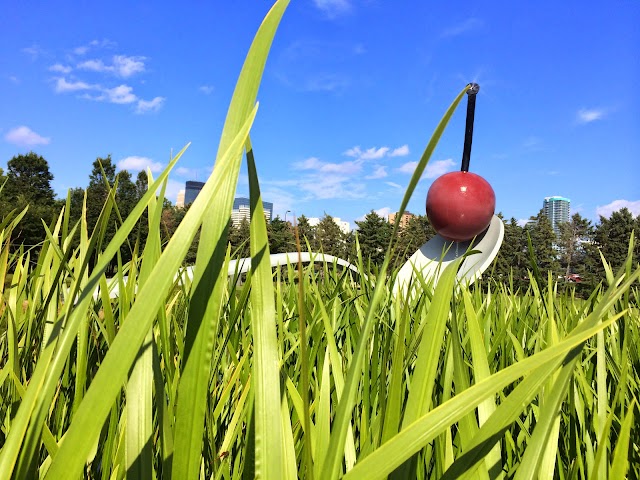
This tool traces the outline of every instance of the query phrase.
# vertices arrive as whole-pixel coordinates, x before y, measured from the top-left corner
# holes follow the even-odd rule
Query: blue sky
[[[326,213],[353,222],[372,210],[385,214],[398,208],[412,171],[442,114],[459,91],[471,80],[480,83],[470,170],[488,179],[497,194],[497,211],[520,220],[537,213],[545,196],[560,195],[571,198],[573,211],[593,220],[625,205],[640,215],[640,86],[640,3],[635,1],[437,2],[365,0],[292,0],[274,42],[259,94],[260,106],[252,137],[264,200],[274,202],[274,214],[319,217]],[[169,197],[172,202],[186,180],[205,180],[210,173],[228,103],[250,41],[272,2],[252,0],[228,2],[22,2],[4,1],[0,25],[0,168],[15,155],[33,150],[46,158],[55,177],[53,186],[60,197],[71,187],[86,186],[93,160],[110,154],[118,166],[134,173],[146,166],[158,172],[173,152],[192,142],[170,180]],[[434,177],[459,167],[463,143],[465,107],[461,104],[439,145],[408,209],[423,215],[426,194]],[[245,173],[241,174],[238,196],[249,193]]]

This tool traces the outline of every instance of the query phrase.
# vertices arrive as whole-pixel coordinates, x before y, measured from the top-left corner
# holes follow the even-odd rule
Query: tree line
[[[635,217],[624,207],[607,218],[601,216],[595,225],[576,212],[569,221],[560,225],[560,235],[556,236],[549,221],[541,211],[527,227],[520,226],[514,218],[504,220],[505,230],[504,241],[496,259],[485,275],[500,281],[511,282],[519,286],[526,284],[534,263],[541,272],[551,271],[558,277],[578,281],[590,287],[605,279],[606,271],[600,253],[615,271],[623,265],[627,258],[629,242],[632,232],[640,232],[640,215]],[[75,222],[81,219],[84,207],[89,235],[93,233],[110,191],[114,192],[117,208],[112,210],[105,225],[104,243],[112,238],[122,220],[128,216],[147,189],[148,180],[145,172],[138,172],[136,177],[126,170],[118,171],[110,156],[95,159],[86,187],[69,189],[68,199],[56,199],[51,184],[53,178],[46,160],[33,152],[13,157],[8,163],[6,173],[0,169],[0,218],[6,219],[12,211],[20,212],[28,205],[28,210],[12,240],[13,248],[31,248],[37,257],[37,247],[46,237],[43,223],[50,226],[68,200],[70,207],[70,221]],[[393,225],[372,210],[357,225],[357,232],[343,233],[332,217],[326,214],[314,227],[304,215],[297,218],[296,223],[302,250],[319,251],[355,262],[358,254],[375,266],[382,263],[393,233]],[[425,215],[417,215],[410,219],[396,236],[392,266],[399,267],[424,243],[436,234]],[[267,224],[271,254],[296,251],[295,226],[277,216]],[[168,242],[190,207],[177,207],[164,200],[161,225],[163,241]],[[245,220],[238,225],[229,224],[229,243],[236,256],[245,257],[249,255],[249,222]],[[147,219],[144,215],[130,235],[128,245],[121,249],[122,262],[130,260],[137,244],[140,252],[147,236]],[[187,264],[196,260],[197,236],[185,260]],[[636,242],[633,254],[634,263],[640,260],[640,242]]]

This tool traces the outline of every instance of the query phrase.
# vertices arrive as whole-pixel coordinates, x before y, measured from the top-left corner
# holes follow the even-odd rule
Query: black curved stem
[[[469,172],[469,167],[473,134],[474,118],[475,112],[476,96],[479,90],[479,85],[476,83],[469,83],[467,93],[468,97],[464,146],[462,160],[461,171],[465,172]]]

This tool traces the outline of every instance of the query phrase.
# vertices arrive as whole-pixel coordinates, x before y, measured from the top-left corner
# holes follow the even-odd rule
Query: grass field
[[[19,227],[20,213],[2,220],[0,238],[0,478],[202,479],[261,478],[373,479],[378,478],[639,478],[640,472],[638,397],[640,379],[638,282],[640,267],[630,261],[618,272],[608,271],[607,284],[596,288],[587,299],[576,298],[570,289],[559,293],[554,279],[532,267],[528,289],[515,291],[505,284],[481,283],[469,288],[455,284],[456,264],[446,269],[434,290],[425,280],[420,294],[407,299],[390,296],[394,273],[386,263],[373,269],[361,258],[356,273],[327,264],[322,270],[294,265],[273,272],[268,261],[268,241],[253,150],[248,136],[257,111],[256,96],[268,49],[287,2],[278,1],[265,19],[248,54],[231,103],[212,175],[167,245],[160,244],[160,216],[165,182],[184,149],[150,185],[149,190],[107,245],[102,242],[103,227],[117,203],[112,196],[91,236],[85,220],[70,225],[68,205],[48,230],[48,239],[36,253],[10,250],[11,232]],[[226,264],[231,257],[226,236],[241,160],[248,163],[252,207],[251,234],[252,271],[242,286],[227,276]],[[452,103],[428,143],[398,211],[403,212],[448,121],[466,91],[466,86]],[[133,260],[123,265],[118,253],[146,210],[150,232],[144,248],[133,244]],[[175,276],[197,232],[201,232],[193,280]],[[119,297],[111,299],[105,271],[116,262]]]

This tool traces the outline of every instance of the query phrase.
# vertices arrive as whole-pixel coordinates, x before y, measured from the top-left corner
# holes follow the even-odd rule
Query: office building
[[[234,203],[231,217],[232,219],[232,223],[237,226],[241,223],[244,218],[250,221],[250,202],[249,198],[239,197],[234,199]],[[264,214],[267,222],[271,221],[273,214],[273,204],[269,202],[263,202]]]
[[[201,191],[205,184],[204,182],[192,181],[187,181],[185,190],[184,199],[184,205],[191,204],[195,200],[199,193]]]
[[[550,221],[553,229],[558,237],[560,234],[560,224],[570,220],[570,199],[559,196],[552,196],[544,198],[543,207],[543,213]]]

